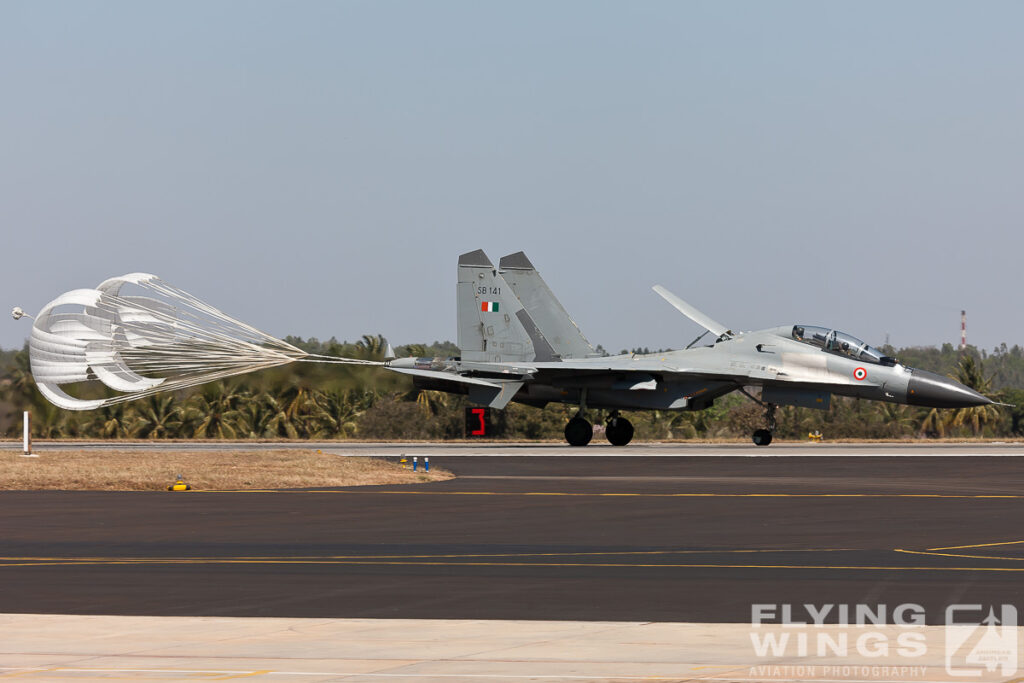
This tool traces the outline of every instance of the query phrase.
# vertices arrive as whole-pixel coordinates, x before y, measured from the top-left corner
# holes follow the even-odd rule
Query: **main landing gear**
[[[571,446],[585,446],[591,441],[593,434],[593,427],[589,421],[577,414],[566,425],[564,432],[566,440]]]
[[[582,389],[580,399],[580,410],[565,426],[564,435],[569,445],[582,447],[590,443],[593,435],[593,426],[584,416],[586,409],[586,389]],[[606,437],[613,446],[626,446],[634,436],[634,428],[630,421],[620,415],[618,411],[613,411],[606,420]]]
[[[606,420],[605,436],[613,446],[626,446],[634,436],[634,428],[630,421],[619,415],[616,410]],[[578,413],[566,425],[564,432],[566,440],[571,446],[585,446],[590,443],[593,433],[593,425]]]
[[[611,444],[615,446],[625,446],[630,442],[634,434],[634,428],[630,421],[620,415],[618,411],[613,411],[606,420],[606,437]]]
[[[765,418],[768,428],[756,430],[753,434],[753,441],[756,446],[768,446],[772,441],[773,433],[776,428],[775,410],[777,406],[770,404],[764,404],[766,409]]]

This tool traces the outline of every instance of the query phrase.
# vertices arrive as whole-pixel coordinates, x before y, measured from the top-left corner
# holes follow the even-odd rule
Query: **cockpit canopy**
[[[795,325],[792,330],[792,339],[821,348],[826,351],[847,357],[860,362],[888,365],[895,365],[895,360],[885,355],[879,350],[852,336],[839,331],[817,326]]]

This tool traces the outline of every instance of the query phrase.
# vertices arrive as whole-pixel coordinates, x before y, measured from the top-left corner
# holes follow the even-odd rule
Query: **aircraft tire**
[[[564,432],[566,440],[571,446],[578,447],[586,446],[591,441],[593,434],[593,426],[586,420],[579,417],[573,417],[567,424]]]
[[[768,446],[772,441],[772,432],[766,429],[758,429],[753,434],[753,441],[756,446]]]
[[[634,434],[634,428],[630,421],[621,417],[616,417],[609,421],[606,427],[606,437],[611,444],[615,446],[625,446],[630,442]]]

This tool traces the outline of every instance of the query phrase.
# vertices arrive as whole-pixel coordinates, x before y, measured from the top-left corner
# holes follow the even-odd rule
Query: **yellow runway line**
[[[1024,572],[1024,567],[956,566],[869,565],[776,564],[700,563],[649,563],[603,562],[599,563],[577,562],[470,562],[407,560],[371,560],[305,559],[275,558],[271,559],[209,558],[169,558],[157,561],[139,561],[127,559],[93,560],[66,560],[4,564],[0,567],[57,566],[176,565],[234,565],[238,564],[255,565],[341,565],[364,566],[503,567],[564,568],[615,568],[672,569],[760,569],[865,571]]]
[[[901,549],[895,549],[895,552],[928,556],[947,557],[974,559],[980,559],[1006,561],[1024,561],[1024,557],[989,556],[985,555],[946,553],[930,551],[917,551]]]
[[[562,563],[432,562],[356,561],[340,561],[282,560],[268,561],[205,560],[188,562],[169,562],[163,564],[224,565],[240,564],[257,565],[340,565],[391,566],[498,567],[587,568],[702,569],[750,569],[876,571],[971,572],[1024,572],[1024,567],[956,567],[846,565],[778,565],[712,564],[656,564],[624,563]],[[1,565],[9,567],[89,566],[142,565],[131,562],[50,562]]]
[[[522,553],[491,553],[471,554],[459,553],[437,554],[367,555],[332,555],[283,557],[279,556],[265,556],[185,557],[53,557],[23,556],[0,557],[0,563],[9,562],[64,562],[68,561],[97,562],[128,561],[142,563],[159,563],[163,562],[213,559],[244,561],[304,560],[375,560],[446,559],[548,557],[619,556],[640,556],[686,554],[778,553],[837,552],[846,552],[859,550],[854,548],[815,548],[813,549],[731,549],[624,551],[552,552]]]
[[[929,548],[929,551],[951,550],[997,546],[1006,545],[1020,544],[1024,543],[1024,540],[1019,540],[1015,541],[1009,541],[967,545],[943,547]]]

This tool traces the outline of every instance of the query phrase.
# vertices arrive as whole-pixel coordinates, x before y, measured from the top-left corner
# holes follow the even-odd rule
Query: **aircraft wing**
[[[628,378],[633,377],[640,379],[654,375],[666,375],[699,379],[743,382],[750,378],[729,368],[721,367],[677,366],[669,362],[647,356],[634,358],[618,356],[608,358],[608,362],[597,362],[586,360],[531,364],[533,371],[528,379],[536,379],[543,381],[558,377],[605,375],[614,375],[622,377],[624,382],[628,382]]]
[[[714,320],[669,291],[661,285],[656,285],[651,288],[674,307],[696,323],[719,337],[724,335],[731,337],[732,333],[727,327]]]

